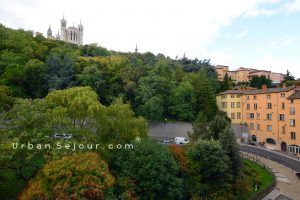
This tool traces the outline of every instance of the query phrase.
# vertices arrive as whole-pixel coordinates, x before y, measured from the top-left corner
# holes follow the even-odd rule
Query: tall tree
[[[207,118],[204,112],[199,112],[195,121],[193,122],[192,127],[192,131],[187,133],[189,137],[192,141],[196,141],[200,139],[210,139],[210,131],[208,125]]]
[[[295,77],[291,74],[289,70],[287,70],[287,72],[284,78],[284,82],[289,81],[294,81],[295,79]]]
[[[223,79],[223,81],[221,83],[220,89],[221,87],[221,91],[226,91],[231,89],[232,88],[232,84],[230,78],[226,72]]]
[[[205,114],[208,120],[211,120],[215,115],[217,111],[217,108],[215,96],[215,92],[213,88],[209,79],[203,70],[200,70],[192,81],[193,86],[194,86],[196,102],[195,106],[195,110],[197,113],[200,112],[206,113]]]
[[[238,144],[237,144],[235,135],[231,127],[229,126],[227,126],[220,134],[220,138],[219,140],[222,147],[223,148],[230,159],[231,163],[231,168],[233,175],[234,178],[237,178],[241,166],[241,162],[239,154]]]
[[[190,82],[181,82],[179,85],[172,90],[172,96],[170,97],[171,105],[171,113],[176,116],[177,119],[181,121],[191,121],[194,119],[195,115],[193,109],[193,107],[195,103],[195,96],[193,87]]]
[[[216,115],[213,120],[209,123],[209,127],[211,135],[211,136],[213,139],[218,140],[220,135],[223,131],[225,128],[230,127],[231,127],[231,124],[226,120],[225,116],[217,115]]]
[[[198,140],[195,144],[188,149],[187,154],[190,161],[190,180],[188,181],[190,193],[193,195],[194,199],[208,199],[210,191],[218,190],[228,184],[231,179],[230,166],[230,160],[229,158],[218,141],[210,140]]]

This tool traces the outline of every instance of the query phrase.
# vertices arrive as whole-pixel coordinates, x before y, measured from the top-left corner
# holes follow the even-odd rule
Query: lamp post
[[[166,137],[167,133],[167,118],[165,118],[165,141],[168,139],[166,138],[167,136]]]

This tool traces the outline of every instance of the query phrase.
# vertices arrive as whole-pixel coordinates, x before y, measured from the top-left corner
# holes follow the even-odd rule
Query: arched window
[[[275,145],[276,144],[275,140],[271,138],[267,138],[266,141],[266,143],[273,144]]]

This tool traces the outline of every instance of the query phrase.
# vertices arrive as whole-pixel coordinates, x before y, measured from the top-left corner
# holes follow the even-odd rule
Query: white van
[[[174,143],[180,145],[184,145],[190,142],[185,138],[183,137],[175,137]]]

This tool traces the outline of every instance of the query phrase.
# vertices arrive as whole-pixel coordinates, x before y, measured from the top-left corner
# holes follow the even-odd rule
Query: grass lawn
[[[265,189],[275,181],[275,177],[273,174],[263,167],[249,160],[243,158],[242,163],[243,161],[243,166],[241,175],[238,181],[237,182],[238,191],[237,192],[237,199],[250,199],[254,197],[258,193]],[[257,190],[255,190],[255,185],[257,185]]]

